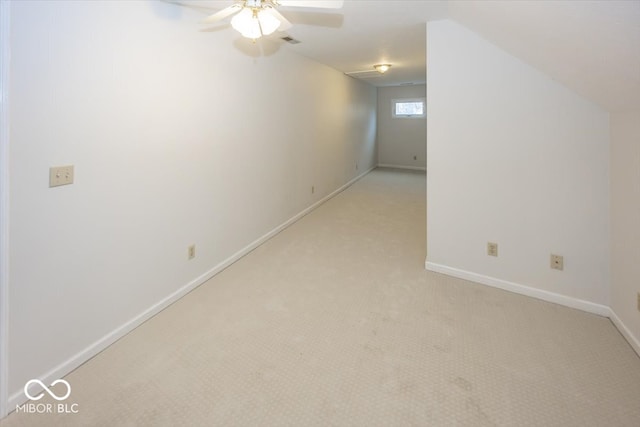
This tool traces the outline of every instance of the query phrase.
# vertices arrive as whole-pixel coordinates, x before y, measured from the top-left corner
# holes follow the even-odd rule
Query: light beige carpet
[[[606,318],[425,271],[425,174],[376,170],[67,376],[79,413],[67,415],[12,414],[0,425],[75,426],[378,426],[640,426],[640,359]]]

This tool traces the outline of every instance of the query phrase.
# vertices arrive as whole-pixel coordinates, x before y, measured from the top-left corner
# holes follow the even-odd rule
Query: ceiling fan
[[[255,40],[265,35],[268,35],[277,30],[284,31],[292,27],[292,25],[277,9],[277,7],[294,7],[336,9],[342,8],[343,4],[343,0],[239,0],[234,4],[204,19],[203,23],[208,24],[215,23],[233,15],[231,22],[232,27],[242,34],[242,36]]]

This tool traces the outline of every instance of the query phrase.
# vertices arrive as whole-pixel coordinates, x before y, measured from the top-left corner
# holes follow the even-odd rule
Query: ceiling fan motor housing
[[[262,8],[263,6],[263,2],[262,0],[245,0],[244,3],[244,7],[253,8]],[[264,3],[268,3],[266,2],[264,2]]]

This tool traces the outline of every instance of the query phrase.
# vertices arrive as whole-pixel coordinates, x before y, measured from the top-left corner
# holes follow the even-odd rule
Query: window
[[[394,118],[420,118],[425,117],[425,98],[420,98],[418,99],[397,99],[392,101],[392,114]]]

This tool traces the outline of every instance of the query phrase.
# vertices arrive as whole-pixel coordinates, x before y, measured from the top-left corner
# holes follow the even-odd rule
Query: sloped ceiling
[[[370,69],[375,63],[389,62],[395,65],[386,76],[366,81],[377,86],[384,86],[424,82],[426,73],[425,47],[425,22],[445,18],[453,19],[477,33],[499,47],[533,66],[578,93],[610,111],[640,110],[640,0],[624,0],[514,1],[508,0],[456,1],[374,1],[345,0],[343,25],[339,28],[323,28],[311,26],[294,26],[289,33],[304,42],[292,47],[305,55],[345,72]]]
[[[387,74],[365,79],[370,83],[377,86],[390,86],[411,83],[425,83],[426,79],[426,21],[447,18],[447,3],[443,1],[417,1],[413,0],[371,1],[345,0],[343,9],[339,11],[344,17],[342,25],[338,28],[326,28],[308,25],[296,25],[287,32],[303,43],[289,47],[301,54],[345,72],[373,70],[373,65],[380,63],[392,63],[392,68]]]
[[[619,1],[574,1],[502,1],[450,2],[448,10],[450,17],[517,57],[547,74],[579,94],[594,101],[610,111],[640,110],[640,1],[635,0]]]
[[[372,85],[384,86],[426,82],[426,22],[441,19],[452,19],[462,24],[499,47],[533,66],[578,93],[610,111],[640,110],[640,0],[428,0],[345,0],[343,10],[312,13],[307,9],[281,8],[282,13],[295,24],[286,34],[302,42],[296,45],[285,45],[290,49],[344,72],[372,70],[374,63],[393,63],[392,70],[383,76],[365,79]],[[209,1],[208,5],[217,9],[230,5],[231,1]],[[271,38],[277,42],[284,34],[280,33]]]

